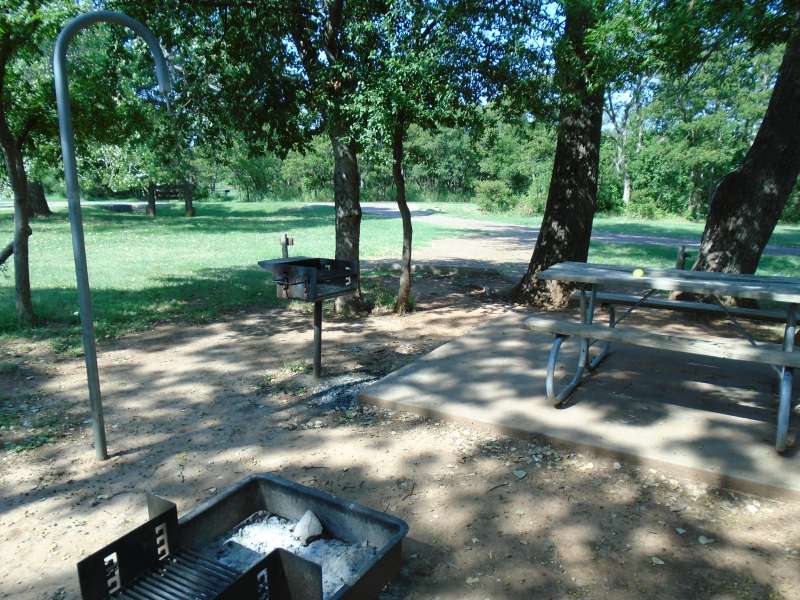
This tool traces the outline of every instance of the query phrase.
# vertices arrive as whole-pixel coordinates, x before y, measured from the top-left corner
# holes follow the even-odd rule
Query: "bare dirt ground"
[[[0,431],[4,441],[22,444],[32,435],[51,435],[55,441],[33,450],[0,453],[0,597],[28,599],[77,598],[76,561],[147,519],[142,492],[148,490],[177,502],[180,513],[252,472],[269,471],[400,516],[410,524],[402,574],[382,595],[383,600],[406,598],[473,599],[498,598],[800,598],[800,502],[782,502],[707,488],[688,479],[673,479],[649,469],[549,446],[343,402],[325,404],[308,373],[311,330],[308,310],[298,306],[288,310],[251,308],[207,325],[166,325],[101,346],[100,367],[112,459],[95,462],[86,418],[84,369],[80,360],[55,357],[36,344],[3,349],[4,372],[0,372],[0,403],[27,414],[20,425]],[[514,309],[488,296],[484,288],[502,286],[500,278],[460,271],[434,274],[417,281],[418,311],[405,317],[377,313],[358,321],[325,315],[325,378],[382,376],[488,319]]]

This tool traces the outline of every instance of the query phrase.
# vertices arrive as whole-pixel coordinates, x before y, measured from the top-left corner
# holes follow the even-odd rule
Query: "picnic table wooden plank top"
[[[538,279],[565,281],[577,283],[638,286],[665,291],[676,291],[751,299],[800,304],[800,279],[796,278],[749,275],[740,274],[639,267],[635,265],[616,265],[576,262],[561,262],[537,274]],[[641,268],[645,275],[636,276],[633,271],[637,268]]]

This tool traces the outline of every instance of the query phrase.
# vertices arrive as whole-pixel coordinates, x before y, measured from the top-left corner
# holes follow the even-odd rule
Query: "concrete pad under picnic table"
[[[532,313],[516,312],[495,319],[374,383],[359,395],[363,402],[450,420],[521,437],[544,437],[557,444],[602,452],[679,475],[694,475],[713,485],[780,497],[800,497],[800,457],[796,451],[780,456],[774,450],[777,377],[769,366],[636,347],[616,346],[609,357],[573,394],[568,408],[555,409],[544,396],[546,364],[552,336],[525,330],[523,320]],[[568,341],[563,348],[560,375],[564,384],[574,369],[576,343]],[[695,326],[690,321],[683,331]]]

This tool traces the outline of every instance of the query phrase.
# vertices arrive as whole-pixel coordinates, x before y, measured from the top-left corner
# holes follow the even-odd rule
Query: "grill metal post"
[[[315,379],[319,379],[321,376],[321,364],[322,310],[322,301],[316,301],[314,304],[314,322],[313,326],[314,330],[314,346],[313,369],[313,374]]]
[[[318,381],[321,377],[321,368],[322,304],[325,300],[332,299],[357,290],[359,274],[355,261],[319,258],[295,257],[279,259],[259,261],[259,266],[272,272],[273,280],[276,285],[276,296],[281,299],[292,299],[314,303],[313,318],[314,335],[313,340],[313,376]],[[287,252],[287,246],[292,244],[292,239],[285,235],[281,249]]]

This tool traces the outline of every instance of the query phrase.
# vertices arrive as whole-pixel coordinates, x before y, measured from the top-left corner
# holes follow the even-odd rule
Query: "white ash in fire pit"
[[[337,539],[321,538],[306,544],[298,538],[295,529],[298,523],[259,510],[227,534],[223,535],[210,550],[216,560],[237,570],[244,571],[256,561],[278,548],[282,548],[296,555],[320,565],[322,569],[323,597],[328,598],[337,592],[342,585],[351,583],[362,566],[376,555],[376,549],[366,544],[351,544]]]
[[[319,383],[312,389],[312,393],[308,400],[310,404],[327,408],[345,410],[357,404],[357,394],[365,387],[377,380],[374,376],[358,373],[354,373],[334,377]]]

